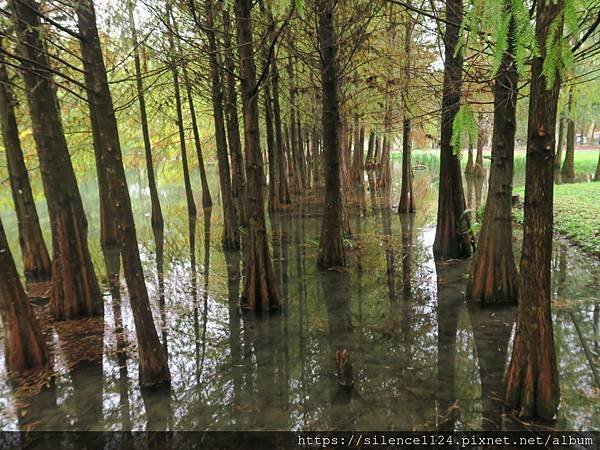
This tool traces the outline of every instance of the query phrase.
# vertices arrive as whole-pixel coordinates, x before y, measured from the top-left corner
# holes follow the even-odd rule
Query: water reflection
[[[501,430],[503,407],[502,401],[504,393],[504,373],[508,360],[508,354],[509,342],[516,317],[516,308],[512,307],[492,308],[483,308],[479,305],[469,301],[468,306],[469,316],[473,333],[481,386],[482,411],[481,430]]]
[[[142,392],[138,387],[134,328],[126,291],[120,292],[118,252],[98,251],[106,271],[106,323],[94,329],[95,342],[81,344],[79,335],[62,328],[63,323],[46,323],[45,332],[56,345],[58,377],[50,386],[35,396],[17,398],[0,368],[0,424],[3,429],[230,430],[243,429],[491,429],[515,427],[504,419],[499,404],[515,311],[482,309],[463,302],[464,276],[470,261],[435,264],[430,250],[434,235],[427,203],[417,214],[397,216],[390,208],[382,208],[375,191],[370,191],[375,214],[366,217],[351,214],[354,235],[348,253],[349,267],[339,271],[319,271],[316,266],[317,246],[322,217],[314,204],[270,215],[272,256],[284,308],[279,316],[260,319],[242,316],[239,307],[241,264],[239,252],[224,252],[209,242],[223,224],[219,207],[188,222],[184,201],[165,203],[166,230],[157,234],[148,226],[139,229],[144,267],[156,322],[168,351],[173,382],[170,389]],[[555,326],[563,396],[558,429],[598,428],[598,418],[593,376],[569,312],[573,311],[590,348],[598,351],[600,268],[568,246],[557,243],[553,268]],[[336,354],[347,349],[352,368],[353,389],[341,387]],[[433,180],[424,172],[416,176],[415,196],[434,200]],[[484,181],[471,179],[471,208],[480,204]],[[86,350],[77,356],[76,346]],[[514,245],[518,256],[519,236]],[[392,205],[398,194],[392,190]]]
[[[459,416],[459,407],[455,389],[456,349],[459,313],[464,303],[464,287],[461,281],[467,267],[465,262],[435,262],[437,278],[437,324],[438,328],[437,337],[437,414],[436,421],[438,430],[454,430]]]

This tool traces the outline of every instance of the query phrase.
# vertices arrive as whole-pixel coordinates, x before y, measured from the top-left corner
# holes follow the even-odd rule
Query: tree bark
[[[340,170],[340,140],[339,136],[340,124],[337,55],[337,40],[334,25],[333,12],[334,4],[327,0],[319,0],[317,4],[318,12],[318,38],[321,57],[322,109],[322,119],[323,141],[325,160],[325,200],[323,221],[321,229],[320,245],[318,261],[319,266],[323,268],[329,268],[346,265],[346,261],[343,240],[343,213]]]
[[[39,324],[35,316],[24,291],[9,247],[4,229],[0,220],[0,315],[3,325],[6,368],[10,375],[22,375],[31,370],[46,367],[51,364],[51,358]]]
[[[597,182],[600,181],[600,154],[599,152],[599,156],[597,165],[595,173],[594,180],[595,181]]]
[[[482,227],[479,236],[478,245],[470,268],[466,291],[466,298],[485,304],[518,302],[518,276],[512,248],[512,187],[514,156],[514,140],[516,129],[516,105],[518,93],[518,74],[514,59],[516,22],[515,17],[510,16],[508,49],[504,54],[500,68],[495,80],[494,93],[494,125],[492,141],[492,160],[489,181],[489,186]]]
[[[406,117],[403,121],[403,145],[401,195],[398,210],[399,213],[412,213],[416,211],[413,193],[413,176],[411,156],[411,119]]]
[[[262,182],[264,178],[262,156],[260,144],[259,116],[258,99],[256,93],[260,86],[257,85],[251,22],[252,0],[235,0],[235,10],[239,51],[239,64],[240,68],[242,101],[243,107],[246,172],[248,179],[247,206],[248,204],[249,221],[247,245],[244,246],[245,268],[244,286],[242,296],[242,306],[248,309],[265,312],[280,306],[275,276],[267,238],[263,188]]]
[[[303,189],[302,180],[300,172],[301,163],[299,156],[301,150],[300,145],[301,140],[299,136],[300,131],[298,128],[296,99],[297,95],[297,88],[295,84],[295,79],[293,57],[289,55],[287,68],[289,81],[290,85],[289,90],[289,116],[290,144],[289,153],[291,157],[289,161],[293,193],[297,195],[302,193]]]
[[[456,53],[456,48],[459,36],[459,25],[462,21],[463,13],[463,7],[462,0],[448,0],[446,4],[446,17],[448,21],[444,34],[445,52],[441,134],[440,168],[437,225],[433,251],[436,258],[465,258],[471,255],[470,221],[466,209],[461,176],[459,156],[451,145],[452,129],[453,123],[460,106],[463,56],[460,52]]]
[[[240,249],[239,223],[235,206],[231,184],[231,176],[229,160],[228,156],[223,107],[223,93],[217,54],[218,50],[214,30],[214,15],[213,0],[205,0],[206,14],[206,27],[205,31],[209,45],[209,54],[211,78],[211,92],[213,107],[219,176],[224,219],[222,242],[223,247],[229,249]]]
[[[130,28],[132,39],[136,85],[144,145],[146,167],[147,171],[151,204],[151,224],[153,229],[164,229],[164,221],[158,191],[154,167],[148,122],[140,57],[139,45],[134,16],[134,8],[133,1],[129,0],[128,7]]]
[[[560,170],[562,161],[563,146],[564,138],[564,130],[565,126],[566,118],[561,114],[559,121],[559,126],[557,146],[555,161],[555,169]]]
[[[539,56],[533,57],[530,95],[526,171],[526,184],[524,208],[523,247],[520,267],[521,279],[517,323],[511,360],[507,376],[506,400],[523,415],[551,419],[555,417],[560,394],[551,315],[551,273],[553,218],[553,169],[554,163],[556,114],[560,84],[559,74],[549,90],[546,77],[543,73],[543,62],[546,55],[546,45],[550,31],[556,33],[556,39],[562,39],[562,20],[559,16],[563,7],[563,1],[554,3],[538,2],[537,7],[535,32],[540,51]],[[554,27],[555,20],[559,20],[558,26]]]
[[[247,215],[246,206],[243,200],[246,196],[246,178],[240,134],[240,130],[238,116],[236,83],[232,39],[231,20],[228,6],[223,8],[224,39],[223,37],[226,86],[225,94],[225,112],[227,131],[227,137],[231,161],[231,172],[236,175],[232,177],[232,194],[237,205],[239,212],[242,225],[246,225],[248,220]]]
[[[285,152],[285,143],[283,138],[283,134],[280,103],[279,96],[279,73],[277,65],[277,60],[274,56],[271,60],[273,104],[273,110],[275,134],[276,151],[278,152],[278,177],[280,185],[278,192],[280,196],[279,200],[280,204],[291,204],[291,199],[289,189],[288,178],[286,169]]]
[[[574,97],[573,88],[570,87],[568,97],[568,116],[566,120],[567,124],[566,147],[565,158],[562,166],[561,173],[563,182],[574,182],[575,175],[574,168],[575,135],[575,124],[573,118]]]
[[[49,281],[51,277],[51,262],[43,236],[26,166],[24,160],[15,112],[16,101],[13,94],[3,55],[0,48],[0,119],[8,170],[10,186],[18,223],[19,240],[24,268],[24,274],[28,283]]]
[[[473,174],[475,170],[474,166],[473,155],[473,148],[471,144],[469,142],[468,151],[468,156],[466,165],[464,171],[465,175],[469,175]]]
[[[264,80],[262,88],[264,107],[265,124],[267,140],[268,168],[268,188],[269,192],[268,201],[268,207],[269,211],[275,211],[280,209],[280,200],[281,196],[279,192],[280,187],[279,174],[279,152],[276,146],[274,124],[273,103],[271,91],[271,79],[270,75]],[[264,69],[269,74],[272,68],[271,63],[273,57],[270,53],[269,46],[275,37],[275,21],[269,20],[265,34],[265,41],[263,42],[261,50],[263,59]],[[262,2],[259,2],[260,10],[261,14],[267,16],[267,11]]]
[[[482,112],[478,112],[478,130],[477,145],[475,162],[473,172],[476,177],[484,177],[483,154],[483,149],[486,139],[485,126]]]
[[[370,130],[369,135],[368,147],[367,151],[366,160],[366,169],[370,171],[370,168],[373,163],[374,156],[375,138],[375,132],[372,130]]]
[[[79,30],[81,35],[80,44],[83,59],[95,150],[101,163],[98,171],[103,171],[107,184],[110,212],[117,225],[119,244],[137,336],[140,368],[140,382],[142,386],[147,386],[170,382],[170,376],[166,356],[161,345],[154,324],[143,270],[138,248],[137,236],[122,158],[118,129],[111,94],[109,89],[92,0],[81,0],[76,7]]]
[[[34,139],[37,147],[41,173],[50,216],[53,242],[52,273],[52,288],[50,300],[51,311],[57,319],[65,319],[103,315],[102,298],[87,244],[87,222],[76,179],[62,127],[58,105],[50,72],[46,69],[49,65],[48,57],[40,49],[44,48],[40,34],[41,28],[39,4],[32,0],[11,0],[13,19],[19,42],[19,50],[22,60],[23,77],[26,89]]]
[[[278,177],[279,173],[278,153],[275,147],[275,142],[271,93],[269,82],[265,82],[263,89],[263,94],[265,106],[265,124],[267,136],[268,167],[269,179],[268,187],[269,189],[269,199],[268,204],[269,211],[277,211],[280,207],[280,198],[279,189],[280,185]]]

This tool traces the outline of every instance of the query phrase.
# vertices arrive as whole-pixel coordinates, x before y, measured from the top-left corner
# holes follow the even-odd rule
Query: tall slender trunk
[[[318,38],[321,57],[322,111],[322,119],[323,141],[325,161],[325,200],[323,221],[321,230],[320,249],[318,262],[320,267],[327,268],[346,265],[346,261],[343,240],[343,211],[340,172],[340,122],[337,53],[337,41],[334,24],[333,14],[334,4],[327,0],[319,0],[317,4],[318,12]]]
[[[103,171],[107,184],[110,212],[117,225],[119,244],[137,336],[140,368],[140,383],[144,386],[170,382],[170,376],[166,356],[161,345],[154,324],[143,270],[138,248],[137,236],[122,158],[117,123],[105,68],[96,22],[95,12],[92,0],[82,0],[77,5],[78,26],[81,36],[80,45],[85,71],[85,78],[92,124],[94,147],[101,165],[98,170]]]
[[[269,192],[268,203],[268,207],[269,211],[277,211],[280,207],[280,195],[279,191],[280,187],[279,176],[279,153],[276,147],[274,124],[273,103],[271,91],[271,81],[270,76],[263,82],[262,90],[264,103],[264,112],[267,143],[268,165],[268,174],[269,178],[268,185]],[[275,37],[275,25],[274,21],[270,20],[265,33],[266,37],[261,49],[264,67],[269,73],[271,69],[271,65],[272,55],[270,54],[269,45]],[[266,16],[267,12],[264,6],[263,2],[259,2],[260,10],[261,14]]]
[[[465,175],[470,175],[474,173],[475,171],[473,155],[473,147],[470,142],[468,148],[468,156],[464,171]]]
[[[271,63],[273,103],[273,110],[275,134],[276,151],[278,152],[278,168],[279,174],[278,174],[280,186],[279,185],[280,204],[291,204],[291,199],[289,189],[288,178],[286,170],[285,151],[285,143],[283,138],[283,134],[280,103],[279,96],[279,73],[276,59],[273,55]]]
[[[264,311],[279,307],[280,303],[274,271],[268,243],[264,206],[263,181],[264,177],[260,139],[258,98],[256,92],[261,87],[257,85],[251,16],[252,0],[235,0],[235,10],[239,51],[239,60],[244,123],[244,136],[246,156],[246,173],[248,177],[248,187],[247,198],[249,221],[247,245],[244,246],[245,269],[244,286],[242,296],[242,306],[248,309]]]
[[[409,97],[409,93],[411,82],[413,76],[412,71],[412,34],[416,23],[408,13],[407,15],[408,20],[405,26],[404,43],[404,54],[406,59],[404,63],[404,76],[403,85],[404,91],[402,96],[403,112],[403,139],[402,170],[401,193],[398,211],[400,214],[407,213],[412,213],[416,211],[413,193],[412,145],[412,122],[411,103]]]
[[[494,86],[494,125],[492,141],[492,160],[489,181],[489,186],[482,227],[479,236],[478,245],[470,269],[466,292],[467,298],[484,304],[517,302],[518,296],[518,276],[512,248],[512,187],[514,156],[514,138],[516,130],[516,110],[518,74],[513,55],[516,47],[516,19],[511,15],[508,46],[503,58]],[[510,14],[510,6],[506,5],[506,12]]]
[[[50,299],[50,308],[56,319],[67,319],[76,317],[102,315],[103,311],[102,297],[94,270],[87,242],[87,221],[63,130],[51,74],[46,68],[50,66],[47,55],[43,51],[39,5],[32,0],[11,0],[13,19],[19,42],[19,52],[22,58],[22,71],[26,89],[34,137],[37,147],[41,173],[50,216],[53,242],[52,273],[52,289]]]
[[[561,173],[563,182],[573,182],[575,177],[574,166],[575,138],[575,125],[573,117],[574,101],[574,95],[572,86],[569,90],[568,99],[568,116],[566,120],[567,122],[566,147],[565,158],[562,166]]]
[[[551,275],[553,220],[553,180],[556,114],[560,85],[559,73],[551,88],[547,88],[547,80],[543,70],[543,63],[547,53],[546,45],[550,33],[556,33],[555,39],[561,39],[563,26],[560,15],[565,3],[561,0],[555,3],[537,2],[535,37],[540,48],[539,56],[533,57],[532,65],[527,142],[526,183],[524,208],[523,245],[520,267],[521,280],[519,289],[520,297],[512,356],[507,375],[506,400],[524,415],[551,419],[555,417],[560,395],[551,313]]]
[[[598,161],[597,165],[594,178],[594,181],[600,181],[600,151],[599,154]]]
[[[184,122],[183,117],[182,102],[179,79],[178,63],[176,59],[177,52],[176,51],[175,40],[173,34],[173,22],[171,0],[166,0],[166,16],[167,32],[170,58],[169,63],[173,82],[177,117],[177,123],[179,136],[180,152],[186,197],[188,216],[196,216],[197,211],[192,188],[189,170]]]
[[[446,5],[446,17],[448,21],[444,34],[445,52],[441,134],[440,166],[438,208],[436,232],[433,251],[436,258],[462,258],[470,256],[471,252],[470,223],[469,216],[465,213],[466,209],[460,167],[459,155],[454,153],[460,149],[454,149],[451,144],[452,130],[453,123],[460,106],[463,58],[461,53],[456,51],[459,35],[459,28],[463,15],[463,5],[462,0],[447,0]]]
[[[130,29],[132,38],[136,85],[144,145],[146,166],[151,204],[151,224],[153,229],[160,229],[164,228],[164,221],[157,187],[156,176],[154,168],[147,114],[142,71],[140,57],[139,45],[134,17],[134,9],[133,0],[129,0],[128,6]]]
[[[15,113],[15,102],[3,55],[0,48],[0,119],[12,196],[17,216],[19,239],[24,269],[24,274],[28,283],[51,280],[51,263],[40,225],[27,170],[24,160]]]
[[[416,211],[413,193],[413,175],[411,157],[411,119],[406,117],[403,121],[403,145],[401,195],[398,210],[399,213],[412,213]]]
[[[374,130],[370,130],[369,135],[368,148],[366,158],[366,163],[367,169],[370,169],[370,167],[373,163],[374,155],[375,140],[376,138]]]
[[[475,162],[473,172],[476,177],[484,177],[483,156],[483,148],[485,144],[486,140],[486,128],[484,122],[484,117],[482,112],[478,112],[478,130],[477,145]]]
[[[566,119],[561,113],[559,121],[559,126],[557,146],[555,161],[554,165],[556,169],[560,170],[562,161],[563,146],[564,138],[564,131]]]
[[[10,375],[21,375],[32,369],[40,368],[50,365],[51,361],[50,355],[39,324],[35,316],[24,291],[9,247],[4,229],[0,220],[0,316],[3,326],[6,367]]]
[[[293,57],[290,55],[288,58],[288,64],[287,66],[289,82],[289,119],[290,141],[289,153],[292,158],[288,161],[290,170],[293,191],[295,195],[302,193],[303,189],[302,182],[300,174],[299,153],[300,152],[299,145],[300,140],[298,135],[300,131],[296,128],[298,123],[296,118],[297,112],[296,102],[297,92],[297,88],[295,84]]]
[[[190,114],[195,146],[199,169],[202,189],[202,204],[204,208],[208,208],[212,207],[212,200],[208,183],[202,149],[194,102],[193,99],[192,86],[189,77],[186,65],[183,65],[182,71],[186,93]]]
[[[239,222],[235,206],[231,184],[231,176],[229,160],[227,152],[227,144],[224,117],[222,84],[220,75],[219,62],[217,55],[218,50],[214,30],[214,7],[213,0],[205,0],[206,14],[206,33],[209,45],[209,54],[211,78],[211,92],[213,107],[219,176],[224,218],[222,242],[224,248],[233,249],[240,248]]]
[[[223,37],[225,72],[226,83],[225,96],[225,110],[227,133],[231,163],[232,181],[232,190],[233,196],[238,208],[242,225],[246,225],[248,218],[246,206],[243,200],[246,196],[246,178],[240,133],[237,104],[237,97],[234,60],[232,42],[232,36],[230,12],[228,7],[223,6],[223,18],[224,30]]]
[[[274,211],[280,209],[280,196],[279,191],[280,185],[278,177],[279,173],[278,153],[276,149],[273,124],[273,116],[270,84],[266,81],[263,87],[263,94],[265,106],[265,124],[267,136],[268,167],[269,179],[268,187],[269,191],[269,210]]]

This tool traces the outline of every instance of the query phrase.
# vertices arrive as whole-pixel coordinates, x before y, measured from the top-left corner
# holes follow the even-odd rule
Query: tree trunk
[[[564,137],[564,131],[566,118],[561,114],[559,121],[559,126],[558,137],[557,148],[554,167],[560,171],[562,160],[563,147]]]
[[[376,138],[374,130],[370,130],[369,135],[368,147],[367,151],[366,160],[366,170],[370,170],[373,163],[374,157],[375,138]]]
[[[518,74],[514,59],[516,22],[511,15],[508,48],[504,54],[500,69],[496,77],[494,89],[494,125],[492,141],[492,160],[490,172],[488,194],[481,231],[479,235],[478,245],[470,268],[466,291],[466,298],[485,304],[518,302],[518,276],[512,248],[512,187],[514,156],[514,140],[516,129],[516,110]]]
[[[212,208],[212,200],[208,183],[200,138],[199,130],[197,122],[197,118],[193,99],[192,88],[186,66],[187,65],[183,65],[182,70],[190,114],[196,152],[197,156],[202,189],[202,202],[203,208]]]
[[[278,192],[280,197],[279,202],[282,204],[290,204],[291,200],[286,170],[285,153],[285,142],[284,144],[282,125],[281,112],[279,96],[279,74],[277,66],[277,59],[273,56],[271,61],[273,104],[273,109],[275,136],[276,151],[279,155],[277,159],[278,165],[278,179],[280,184]]]
[[[594,181],[600,181],[600,154],[599,152],[599,156],[597,165],[594,178]]]
[[[278,153],[275,147],[276,147],[274,134],[272,103],[269,83],[266,80],[263,88],[263,92],[265,107],[265,124],[267,136],[268,167],[269,179],[268,187],[269,189],[269,199],[268,204],[269,211],[277,211],[280,207],[280,198],[279,189],[280,185],[278,177],[279,173]]]
[[[376,134],[375,141],[375,148],[373,158],[373,163],[376,167],[379,163],[381,150],[381,138],[377,135]]]
[[[340,140],[339,135],[340,125],[337,55],[337,40],[335,32],[333,16],[333,3],[327,0],[319,0],[317,4],[318,10],[318,38],[321,57],[322,109],[322,119],[323,141],[325,160],[325,197],[324,214],[321,232],[318,263],[321,268],[328,268],[346,265],[346,261],[343,240],[343,211],[340,172]]]
[[[299,134],[297,117],[297,108],[296,104],[297,90],[295,83],[293,57],[289,55],[287,68],[289,81],[290,85],[289,90],[289,112],[290,146],[289,153],[291,157],[289,161],[291,172],[294,194],[299,195],[303,190],[302,179],[300,173],[300,166],[301,164],[299,156],[301,150],[300,145],[301,140]]]
[[[232,192],[229,160],[227,152],[227,146],[223,108],[223,94],[217,54],[217,46],[214,29],[214,23],[213,0],[205,0],[207,26],[205,30],[209,45],[209,52],[211,79],[211,90],[215,128],[215,132],[219,173],[224,220],[222,242],[224,248],[231,249],[240,249],[239,223]]]
[[[473,155],[473,148],[471,144],[469,142],[468,151],[468,157],[466,166],[464,171],[465,175],[469,175],[473,174],[475,170],[474,166]]]
[[[263,188],[262,182],[264,177],[260,141],[258,98],[256,92],[259,88],[256,79],[256,69],[254,60],[253,37],[250,17],[252,4],[252,0],[235,0],[235,10],[239,51],[239,57],[244,124],[244,136],[246,156],[246,171],[248,178],[248,196],[247,201],[249,217],[249,221],[247,245],[244,246],[245,266],[244,288],[242,295],[242,307],[249,309],[265,312],[274,308],[278,308],[280,304],[274,271],[267,238]]]
[[[19,239],[24,269],[24,274],[28,283],[44,281],[49,281],[51,277],[51,263],[40,225],[27,170],[24,160],[15,113],[15,102],[3,55],[0,48],[0,119],[12,196],[16,212],[18,224]]]
[[[523,247],[520,267],[521,279],[517,323],[512,356],[507,376],[507,401],[523,415],[551,419],[555,417],[560,395],[551,314],[551,270],[553,223],[553,169],[554,163],[556,114],[560,85],[560,79],[558,73],[551,89],[547,89],[547,79],[543,72],[543,62],[546,55],[546,44],[550,32],[556,33],[555,39],[561,39],[563,26],[562,20],[559,16],[563,7],[563,1],[555,3],[538,2],[537,7],[536,36],[540,51],[539,56],[533,58],[530,95],[526,171],[526,184],[524,208]]]
[[[444,34],[445,52],[443,94],[442,105],[442,111],[439,190],[437,224],[433,251],[436,258],[464,258],[470,256],[471,252],[470,224],[469,215],[465,213],[466,209],[461,176],[459,155],[454,153],[460,149],[454,149],[451,144],[452,130],[454,119],[459,109],[461,96],[463,56],[460,52],[455,52],[459,36],[459,28],[463,15],[463,7],[462,0],[449,0],[446,4],[446,17],[448,21]]]
[[[483,113],[479,111],[478,118],[478,131],[477,144],[475,164],[473,170],[474,175],[477,177],[484,177],[483,154],[483,150],[484,144],[486,140],[485,125],[484,127]]]
[[[575,135],[575,124],[573,118],[574,99],[573,88],[570,87],[568,97],[568,111],[567,124],[566,147],[565,158],[562,166],[561,173],[563,182],[574,182],[575,175],[574,168]]]
[[[179,81],[179,75],[176,58],[176,50],[172,27],[172,13],[171,0],[166,0],[166,15],[167,33],[169,45],[169,53],[170,57],[169,64],[173,82],[177,117],[177,123],[179,136],[180,150],[187,206],[188,214],[189,217],[196,216],[197,211],[190,179],[189,168],[187,154],[185,130],[183,118],[182,103]]]
[[[403,144],[402,167],[402,176],[401,195],[398,210],[399,213],[412,213],[416,211],[413,193],[413,176],[411,156],[411,119],[405,118],[403,121]]]
[[[3,325],[6,368],[10,375],[21,375],[33,369],[45,367],[51,365],[51,358],[39,324],[35,316],[24,291],[9,247],[4,229],[0,220],[0,315]]]
[[[129,0],[128,6],[130,27],[132,38],[136,83],[137,94],[138,98],[145,153],[145,159],[148,178],[150,198],[152,211],[151,214],[151,224],[153,229],[164,229],[164,221],[161,208],[152,156],[152,147],[150,137],[147,115],[141,65],[140,58],[139,45],[134,17],[134,8],[133,1]]]
[[[78,25],[81,36],[80,44],[83,60],[93,134],[94,148],[101,163],[98,171],[103,171],[107,184],[110,212],[117,224],[119,244],[137,336],[140,367],[140,384],[146,386],[170,382],[170,376],[166,356],[160,343],[154,324],[143,270],[139,253],[136,231],[122,158],[117,125],[114,109],[105,69],[96,22],[95,10],[91,0],[84,0],[77,4]]]
[[[103,314],[103,302],[90,255],[87,240],[87,222],[76,179],[62,127],[58,105],[50,72],[45,68],[50,66],[47,56],[40,49],[44,48],[40,35],[41,29],[39,5],[32,0],[11,0],[15,28],[18,36],[24,78],[32,124],[33,134],[37,147],[43,184],[50,216],[53,242],[52,273],[52,288],[50,300],[51,311],[57,319],[94,316]]]
[[[232,176],[231,185],[233,198],[238,207],[241,225],[247,226],[248,216],[245,203],[243,200],[246,196],[246,177],[242,149],[238,116],[236,83],[232,39],[231,21],[229,7],[223,5],[223,20],[224,28],[223,39],[226,85],[225,94],[225,112],[227,131],[227,137],[231,162],[231,171],[234,176]]]
[[[268,170],[268,174],[269,178],[268,183],[269,194],[268,201],[268,207],[269,211],[277,211],[280,207],[280,200],[281,196],[279,192],[280,187],[279,176],[279,152],[276,146],[274,124],[273,104],[271,92],[271,80],[269,76],[263,83],[262,89],[264,104],[266,134],[267,138]],[[262,53],[264,68],[269,73],[271,69],[271,62],[273,58],[268,47],[275,37],[275,25],[274,21],[270,20],[267,26],[265,33],[266,38],[262,45]],[[260,10],[261,14],[266,16],[267,12],[262,2],[259,2]]]

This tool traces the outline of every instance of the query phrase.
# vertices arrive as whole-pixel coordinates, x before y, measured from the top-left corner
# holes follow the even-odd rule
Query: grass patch
[[[593,255],[600,256],[600,183],[583,183],[554,185],[554,231],[567,238],[586,252]],[[523,223],[523,208],[514,208],[514,214],[516,222]],[[524,196],[524,188],[519,188],[514,191],[522,196]]]
[[[574,162],[576,174],[594,174],[598,163],[598,150],[576,149]],[[439,149],[417,149],[412,151],[412,160],[413,164],[423,164],[433,169],[439,168]],[[514,167],[515,174],[525,174],[526,150],[522,147],[515,148]],[[484,151],[484,168],[488,169],[490,165],[490,150]],[[461,155],[461,163],[463,170],[468,158],[468,153],[465,149]],[[391,159],[400,161],[402,156],[401,151],[395,151],[391,153]]]

